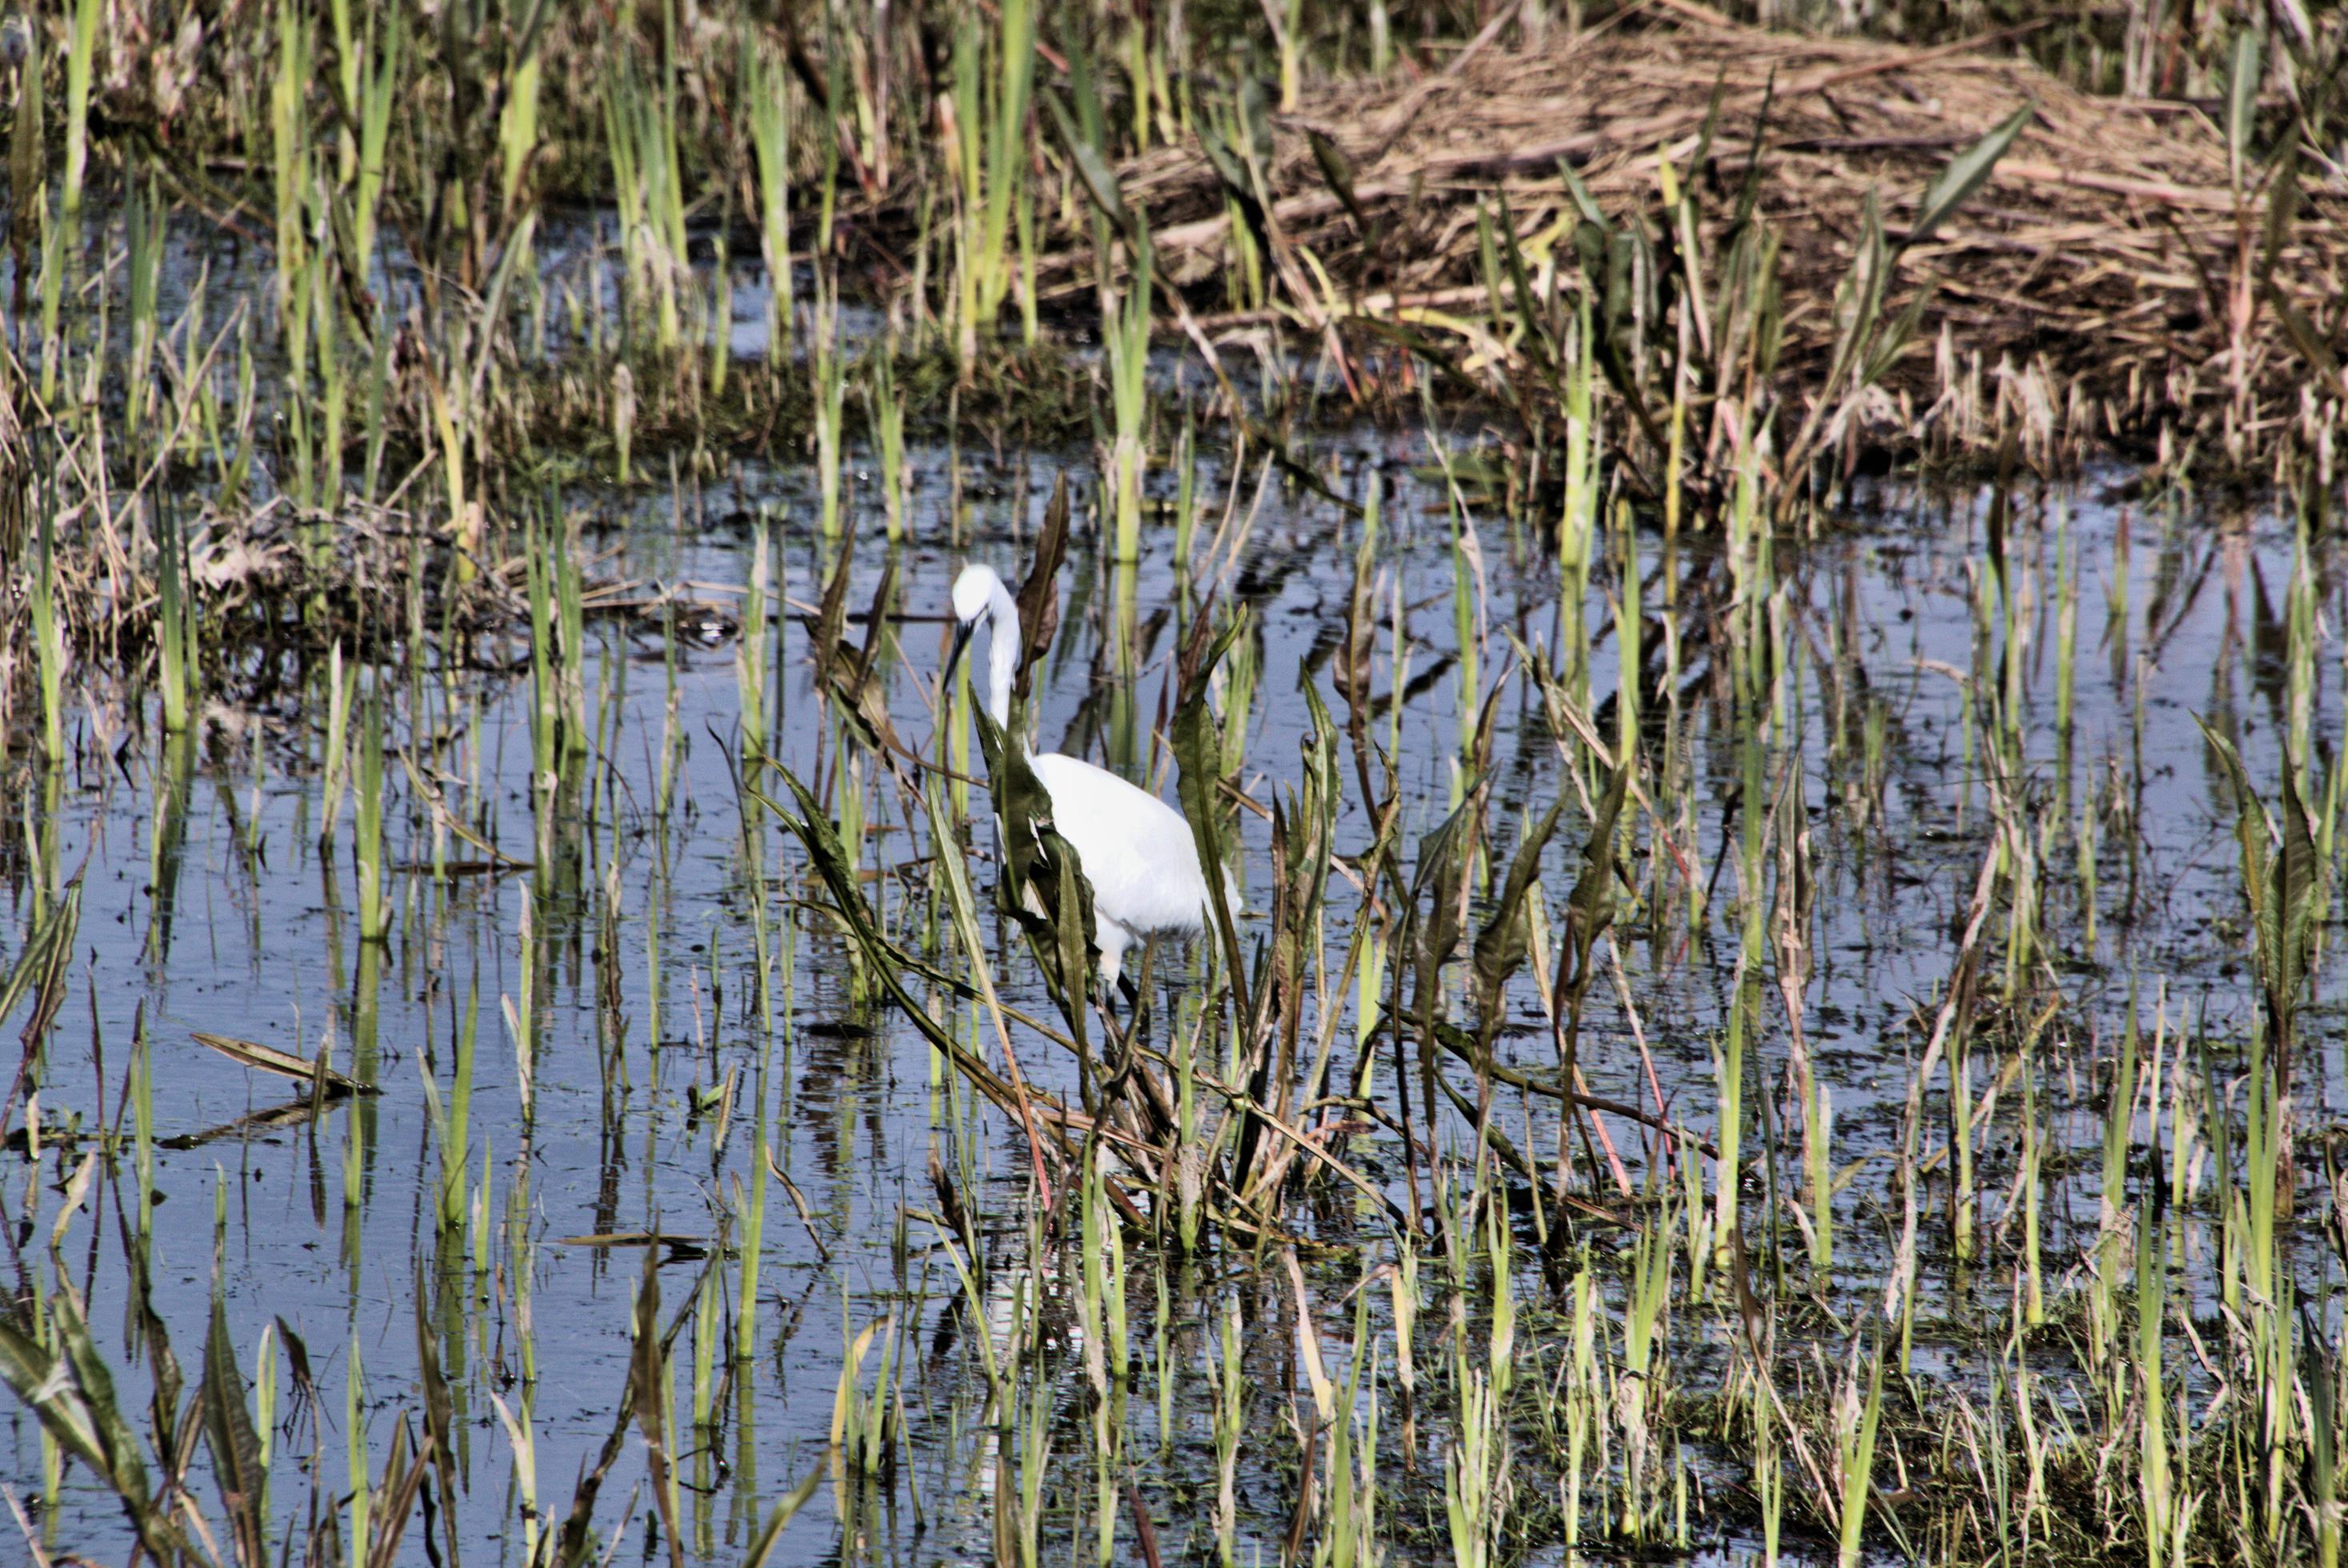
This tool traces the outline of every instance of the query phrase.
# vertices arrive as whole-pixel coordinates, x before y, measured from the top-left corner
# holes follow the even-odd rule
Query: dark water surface
[[[306,669],[262,707],[213,707],[191,740],[164,744],[150,698],[93,675],[72,705],[83,765],[52,784],[29,777],[7,864],[0,957],[13,962],[53,892],[77,875],[83,898],[71,995],[39,1074],[46,1149],[37,1163],[11,1155],[7,1216],[25,1271],[43,1273],[53,1226],[128,1409],[144,1410],[157,1358],[134,1305],[140,1268],[191,1387],[217,1278],[229,1342],[251,1378],[265,1354],[305,1346],[316,1407],[291,1421],[288,1363],[271,1466],[278,1528],[298,1519],[314,1455],[329,1500],[349,1492],[354,1451],[376,1472],[423,1404],[421,1343],[442,1370],[465,1483],[454,1538],[470,1563],[525,1558],[515,1449],[496,1403],[528,1423],[540,1510],[559,1522],[620,1412],[634,1300],[655,1279],[664,1322],[682,1311],[677,1412],[686,1557],[731,1562],[778,1499],[825,1460],[848,1345],[882,1320],[858,1379],[869,1390],[885,1354],[907,1424],[899,1463],[824,1487],[789,1525],[774,1561],[974,1562],[994,1553],[994,1448],[981,1439],[974,1320],[927,1211],[933,1148],[973,1176],[982,1228],[1015,1252],[1031,1199],[1016,1126],[955,1088],[921,1037],[860,995],[796,841],[754,808],[745,816],[724,750],[741,710],[743,649],[724,627],[675,643],[673,675],[658,624],[613,608],[590,619],[587,707],[600,737],[534,830],[526,638],[486,639],[473,651],[523,673],[498,678],[427,656],[361,676],[396,720],[386,735],[392,933],[381,945],[359,940],[352,800],[321,843],[324,671]],[[2194,716],[2233,736],[2266,788],[2291,719],[2278,628],[2295,537],[2288,518],[2104,498],[2115,474],[2027,500],[2009,540],[2024,585],[2029,800],[2044,815],[2050,938],[2074,1008],[2068,1027],[2116,1031],[2132,985],[2172,1026],[2248,1028],[2232,800]],[[1797,757],[1816,869],[1808,1038],[1833,1099],[1836,1164],[1874,1161],[1851,1185],[1827,1296],[1846,1322],[1880,1299],[1896,1220],[1879,1206],[1889,1149],[1988,841],[1978,726],[1968,735],[1986,497],[1885,487],[1809,537],[1772,545],[1788,655],[1775,691],[1768,778]],[[880,648],[892,714],[907,744],[934,756],[927,692],[943,656],[947,585],[965,558],[1016,577],[1055,477],[1066,473],[1081,502],[1061,632],[1040,677],[1040,744],[1106,759],[1171,794],[1169,657],[1210,593],[1248,605],[1244,787],[1267,803],[1288,788],[1351,584],[1359,521],[1324,499],[1203,453],[1190,562],[1154,522],[1128,574],[1086,517],[1089,452],[915,452],[911,526],[901,548],[885,539],[870,476],[855,491],[850,604],[860,611],[892,562],[900,612]],[[1379,742],[1396,741],[1405,844],[1433,829],[1460,796],[1463,713],[1503,671],[1506,631],[1560,646],[1560,569],[1524,530],[1473,511],[1471,549],[1416,437],[1364,434],[1326,442],[1319,460],[1344,493],[1384,484],[1381,603],[1403,605],[1408,694]],[[1706,620],[1726,604],[1711,540],[1678,543],[1681,609],[1666,614],[1660,540],[1640,541],[1645,645],[1681,637],[1675,717],[1647,715],[1685,749],[1675,778],[1707,860],[1726,854],[1702,913],[1625,901],[1618,951],[1638,1025],[1673,1114],[1705,1128],[1736,958],[1744,748]],[[1248,1303],[1251,1421],[1241,1469],[1242,1560],[1275,1560],[1288,1525],[1295,1446],[1279,1412],[1295,1387],[1292,1305],[1276,1263],[1129,1246],[1139,1481],[1169,1561],[1211,1557],[1212,1460],[1204,1361],[1223,1302]],[[569,495],[609,606],[684,593],[736,610],[764,530],[774,543],[773,588],[811,604],[831,561],[804,467],[747,464],[675,491],[580,489]],[[829,799],[848,780],[868,789],[868,890],[900,930],[922,930],[932,910],[932,852],[968,853],[990,887],[992,834],[939,847],[810,688],[809,633],[796,610],[771,623],[778,757]],[[1347,1197],[1300,1207],[1327,1355],[1344,1365],[1354,1333],[1347,1294],[1383,1226]],[[1497,707],[1495,820],[1538,813],[1569,784],[1539,703],[1513,683]],[[236,1126],[296,1098],[193,1038],[199,1030],[316,1056],[381,1092],[313,1118]],[[1968,1321],[2003,1311],[2010,1274],[1927,1267],[1919,1368],[1981,1376]],[[1058,1373],[1064,1463],[1046,1490],[1046,1557],[1091,1551],[1082,1352],[1072,1341]],[[120,1513],[77,1465],[33,1522],[45,1542],[101,1562],[129,1550]],[[1594,987],[1581,1061],[1599,1095],[1652,1097],[1611,972]],[[625,1560],[660,1554],[642,1442],[619,1449],[594,1526]],[[2321,545],[2312,743],[2328,758],[2341,738],[2336,543]],[[747,1210],[763,1200],[748,1361],[715,1356],[707,1426],[696,1429],[692,1363],[740,1319]],[[2074,722],[2057,725],[2057,514],[2081,563]],[[153,1189],[141,1221],[125,1078],[142,1019],[151,1078]],[[2095,1173],[2073,1174],[2048,1219],[2051,1273],[2093,1241]],[[463,1135],[465,1220],[437,1225],[462,1039],[475,1035]],[[0,1469],[28,1502],[46,1489],[36,1423],[12,1401]],[[1537,988],[1520,975],[1508,1057],[1536,1072],[1555,1066]],[[2093,1150],[2097,1085],[2041,1084],[2065,1149]],[[61,1216],[62,1191],[102,1124],[125,1129],[86,1202]],[[1576,808],[1544,861],[1553,928],[1587,831]],[[2302,1104],[2328,1120],[2348,1089],[2336,1046],[2312,1053]],[[1262,931],[1269,835],[1240,816],[1238,868]],[[1702,1382],[1720,1333],[1693,1311],[1676,1318],[1683,1382]],[[1595,641],[1587,675],[1595,723],[1612,741],[1616,640]],[[2096,933],[2091,942],[2075,871],[2077,824],[2100,822]],[[1159,1279],[1179,1367],[1166,1432],[1155,1407]],[[1399,1201],[1399,1144],[1379,1130],[1355,1145],[1358,1166]],[[1049,1007],[1019,944],[995,948],[1005,1000]],[[1029,1076],[1075,1094],[1071,1064],[1014,1036]],[[530,1117],[508,1014],[530,988]],[[1333,882],[1327,963],[1342,960],[1354,893]],[[1620,583],[1601,570],[1581,624],[1609,628]],[[1035,1282],[998,1268],[977,1323]],[[440,830],[418,787],[428,777],[471,835]],[[1348,773],[1341,853],[1371,832]],[[949,1026],[993,1053],[973,1009],[940,997]],[[1784,1015],[1764,1014],[1762,1058],[1782,1073]],[[665,737],[675,737],[675,807],[658,812]],[[1612,1131],[1635,1176],[1649,1159],[1637,1128]],[[1116,667],[1114,629],[1129,614],[1137,671]],[[1504,1113],[1555,1147],[1547,1107]],[[1984,1214],[2001,1212],[2010,1165],[1984,1175]],[[1189,954],[1159,960],[1177,1007]],[[1442,1555],[1436,1535],[1396,1546],[1401,1560]],[[712,1327],[696,1327],[695,1294],[706,1271]],[[424,1561],[425,1526],[411,1522],[402,1561]]]

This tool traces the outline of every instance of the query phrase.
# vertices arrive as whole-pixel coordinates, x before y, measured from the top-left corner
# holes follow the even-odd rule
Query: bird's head
[[[985,619],[995,598],[1008,593],[995,570],[979,562],[967,565],[956,579],[950,596],[956,625],[952,648],[946,665],[944,679],[951,683],[954,670],[980,624]]]
[[[972,563],[958,575],[952,591],[952,602],[955,619],[961,625],[973,626],[985,614],[994,595],[1005,591],[1002,579],[993,568],[981,563]]]

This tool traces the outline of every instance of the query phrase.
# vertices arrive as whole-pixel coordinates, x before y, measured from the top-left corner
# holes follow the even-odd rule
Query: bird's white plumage
[[[1156,796],[1107,770],[1060,753],[1046,753],[1029,756],[1030,766],[1052,800],[1054,826],[1076,851],[1093,894],[1096,945],[1103,985],[1116,984],[1126,949],[1153,933],[1197,934],[1205,928],[1210,894],[1189,825],[1182,815]],[[1010,688],[1020,641],[1016,606],[997,573],[984,565],[966,566],[953,588],[956,621],[972,632],[983,618],[990,638],[986,704],[998,725],[1008,725]],[[1239,901],[1231,896],[1229,906],[1236,915]]]

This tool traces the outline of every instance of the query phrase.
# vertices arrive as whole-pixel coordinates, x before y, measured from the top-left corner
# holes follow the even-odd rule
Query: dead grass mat
[[[1724,25],[1561,34],[1536,52],[1471,46],[1447,71],[1407,83],[1329,85],[1277,120],[1268,181],[1277,230],[1326,269],[1343,301],[1289,301],[1305,317],[1478,303],[1476,208],[1505,190],[1519,236],[1543,249],[1570,230],[1573,210],[1557,165],[1570,162],[1612,219],[1658,203],[1660,155],[1684,178],[1718,83],[1722,95],[1703,200],[1715,235],[1746,174],[1765,97],[1775,87],[1762,152],[1761,210],[1779,234],[1788,376],[1817,377],[1832,346],[1834,290],[1849,271],[1867,191],[1876,191],[1890,238],[1900,239],[1926,185],[1951,158],[2025,102],[2037,113],[1988,182],[1933,238],[1905,252],[1890,310],[1929,280],[1938,295],[1893,385],[1911,393],[2003,363],[2044,378],[2041,392],[2113,432],[2216,403],[2257,425],[2291,418],[2323,357],[2296,342],[2268,299],[2259,296],[2239,367],[2232,348],[2240,245],[2260,247],[2264,201],[2237,205],[2221,131],[2188,104],[2099,99],[2066,88],[2030,62],[1962,46],[1927,49],[1788,36]],[[1231,262],[1230,218],[1216,170],[1195,144],[1154,149],[1119,170],[1125,198],[1147,208],[1167,273],[1184,286],[1206,285]],[[2296,222],[2272,269],[2273,284],[2341,355],[2339,295],[2348,239],[2348,189],[2335,168],[2305,162]],[[1342,150],[1365,223],[1356,222],[1315,161],[1306,129],[1323,132]]]

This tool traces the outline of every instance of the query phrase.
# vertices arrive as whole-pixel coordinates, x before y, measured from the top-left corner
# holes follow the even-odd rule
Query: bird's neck
[[[994,586],[989,602],[989,658],[987,711],[998,727],[1008,727],[1011,689],[1023,639],[1017,606],[1006,588],[998,581]]]

